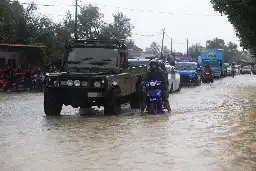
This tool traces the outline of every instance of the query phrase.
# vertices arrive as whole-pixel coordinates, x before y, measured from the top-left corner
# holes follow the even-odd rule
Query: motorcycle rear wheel
[[[152,101],[154,102],[150,102],[147,107],[148,109],[148,113],[151,115],[155,115],[156,113],[157,106],[156,101]]]

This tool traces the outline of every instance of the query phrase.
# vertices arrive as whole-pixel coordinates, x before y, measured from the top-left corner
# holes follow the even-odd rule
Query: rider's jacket
[[[169,84],[167,78],[165,77],[165,73],[159,68],[155,71],[151,71],[147,72],[146,79],[146,81],[157,80],[161,81],[163,84],[164,85],[166,85],[168,87]]]
[[[212,74],[213,72],[214,71],[210,68],[205,68],[204,71],[204,73],[209,72]]]

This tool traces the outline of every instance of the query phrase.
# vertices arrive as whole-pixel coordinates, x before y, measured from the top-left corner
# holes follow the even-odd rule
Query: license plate
[[[88,92],[88,97],[102,97],[102,93],[98,92]]]

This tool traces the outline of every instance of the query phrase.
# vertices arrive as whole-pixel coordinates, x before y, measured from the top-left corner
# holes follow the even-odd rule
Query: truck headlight
[[[81,85],[79,80],[75,80],[74,82],[74,86],[76,86],[77,87]]]
[[[72,80],[68,80],[67,83],[68,86],[73,86],[73,81]]]
[[[58,86],[58,83],[56,79],[53,83],[53,86]]]
[[[86,87],[87,85],[88,87],[88,82],[86,81],[82,81],[82,86]]]
[[[101,87],[101,82],[97,81],[95,82],[94,83],[94,87]]]

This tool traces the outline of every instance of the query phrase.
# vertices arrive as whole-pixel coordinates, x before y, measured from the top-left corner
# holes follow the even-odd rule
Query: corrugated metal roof
[[[40,46],[32,45],[18,44],[0,44],[0,48],[2,46],[15,47],[47,47],[45,46]]]

